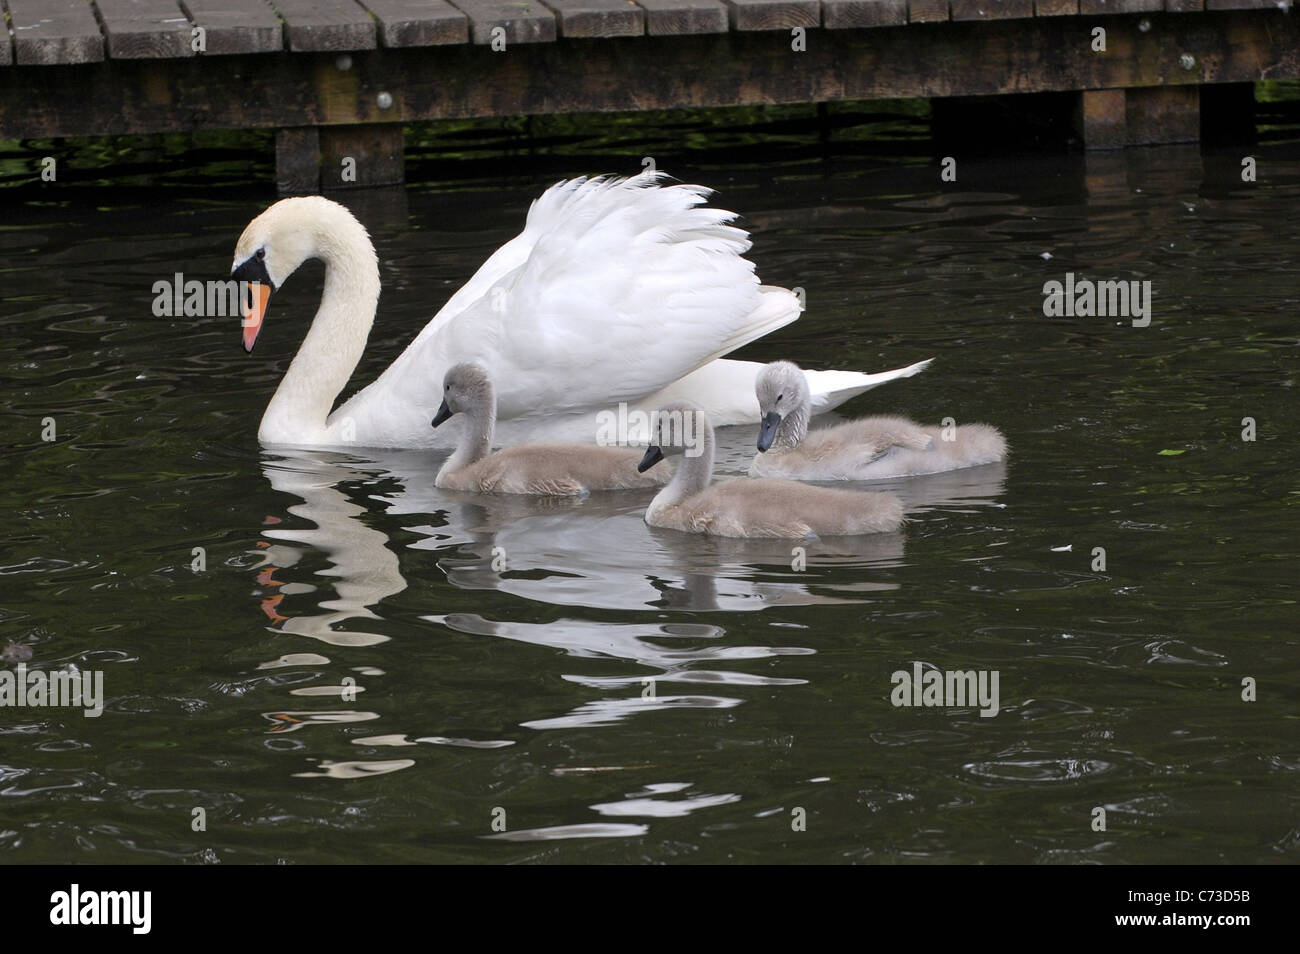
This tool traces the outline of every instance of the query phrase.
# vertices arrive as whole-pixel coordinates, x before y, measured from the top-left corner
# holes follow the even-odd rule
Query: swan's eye
[[[260,261],[265,260],[265,247],[261,248],[258,248],[255,254],[256,259]]]

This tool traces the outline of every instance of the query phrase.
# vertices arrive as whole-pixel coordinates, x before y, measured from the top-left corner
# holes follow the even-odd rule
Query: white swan
[[[269,298],[306,259],[319,258],[325,262],[324,290],[315,319],[263,416],[257,436],[263,444],[308,446],[445,447],[454,441],[427,425],[439,402],[443,374],[454,362],[471,361],[484,367],[498,385],[498,435],[506,445],[529,439],[595,440],[598,412],[623,402],[646,411],[671,397],[691,397],[722,423],[755,423],[759,416],[752,383],[760,365],[715,359],[798,318],[799,300],[786,289],[761,286],[744,254],[750,246],[746,232],[728,224],[734,214],[702,206],[710,190],[692,185],[660,186],[660,173],[627,178],[574,179],[554,185],[532,204],[523,232],[497,250],[375,381],[330,412],[365,349],[381,289],[376,256],[366,231],[343,206],[318,196],[282,199],[250,222],[237,243],[232,273],[237,280],[260,283],[245,310],[243,344],[250,352],[263,326]],[[925,363],[873,376],[842,371],[809,375],[815,410],[825,410],[885,381],[919,372]]]
[[[805,373],[790,361],[767,364],[757,377],[756,394],[762,416],[755,457],[749,472],[753,475],[809,480],[866,480],[931,474],[1001,461],[1007,454],[1006,440],[996,428],[983,423],[966,423],[953,427],[949,433],[937,426],[922,426],[906,418],[891,416],[866,417],[810,432],[808,428],[812,401]]]
[[[787,480],[763,478],[740,478],[711,484],[714,456],[714,431],[705,413],[696,405],[683,401],[670,403],[655,413],[651,444],[638,468],[646,471],[669,454],[682,458],[671,481],[654,498],[643,517],[648,525],[683,531],[729,537],[799,537],[852,535],[896,531],[904,521],[902,501],[892,493],[852,491],[820,487]]]
[[[440,488],[483,493],[508,493],[545,496],[574,496],[590,491],[642,488],[663,485],[669,475],[644,475],[636,469],[642,453],[626,447],[562,444],[525,444],[491,453],[496,410],[494,387],[485,371],[474,364],[463,363],[452,366],[444,378],[443,400],[431,425],[436,428],[456,414],[464,414],[466,435],[438,473],[434,483]]]

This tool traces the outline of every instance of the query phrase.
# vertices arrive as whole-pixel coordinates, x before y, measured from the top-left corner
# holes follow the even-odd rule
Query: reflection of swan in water
[[[613,609],[756,610],[771,606],[860,602],[893,585],[872,579],[879,568],[896,565],[903,559],[905,534],[804,541],[717,539],[691,536],[646,527],[641,517],[653,491],[595,494],[585,499],[541,501],[481,497],[437,490],[432,484],[441,459],[398,452],[375,457],[378,466],[397,474],[406,491],[384,498],[390,514],[418,517],[403,529],[424,537],[411,547],[440,552],[439,566],[452,584],[462,588],[499,591],[550,604]],[[869,485],[898,493],[911,511],[986,505],[1001,492],[1006,465],[997,464],[930,476]],[[752,457],[752,429],[737,427],[717,431],[719,471],[744,474]],[[427,514],[437,514],[435,522],[422,522]]]
[[[467,508],[481,539],[462,544],[438,562],[450,582],[465,589],[491,589],[546,603],[612,609],[757,610],[776,605],[801,605],[857,602],[865,590],[890,588],[894,585],[860,580],[848,586],[826,587],[822,578],[829,562],[849,562],[859,566],[895,563],[903,554],[902,535],[879,535],[868,544],[847,550],[841,542],[765,541],[766,546],[728,546],[708,538],[680,539],[684,535],[647,527],[641,519],[648,500],[643,494],[613,502],[593,502],[565,513],[546,512],[506,517],[492,506]],[[446,546],[442,539],[413,543],[413,547]]]
[[[727,707],[739,704],[742,693],[716,694],[698,691],[705,686],[781,685],[799,681],[737,671],[725,662],[811,652],[799,647],[743,647],[712,644],[723,632],[714,627],[635,617],[642,609],[756,609],[781,603],[861,602],[892,585],[871,579],[877,569],[900,562],[905,539],[899,534],[805,542],[701,538],[647,527],[640,516],[653,490],[594,495],[581,499],[542,500],[479,496],[439,490],[433,484],[442,456],[410,451],[374,452],[352,457],[326,451],[284,450],[269,454],[263,467],[272,487],[299,499],[287,511],[315,527],[300,529],[278,526],[264,532],[273,541],[260,572],[264,582],[275,583],[274,570],[318,552],[332,564],[316,576],[328,578],[333,597],[317,602],[322,613],[300,615],[312,586],[302,581],[279,587],[292,595],[275,607],[279,632],[302,634],[340,647],[381,643],[388,637],[356,628],[355,621],[381,619],[383,601],[407,588],[384,526],[420,535],[410,548],[436,551],[449,583],[464,588],[495,590],[550,604],[605,607],[626,611],[633,621],[618,624],[572,619],[543,623],[498,622],[477,614],[456,613],[422,618],[463,634],[492,636],[563,650],[572,657],[616,659],[632,664],[633,672],[600,676],[564,674],[564,679],[602,692],[565,714],[522,723],[533,728],[607,724],[640,712],[683,706]],[[974,469],[899,482],[895,488],[913,508],[970,507],[1001,492],[1001,468]],[[374,712],[329,711],[268,714],[280,733],[305,725],[374,720]],[[748,467],[752,428],[732,428],[719,432],[722,465],[734,473]],[[417,737],[389,733],[355,741],[376,746],[430,744],[501,745],[508,742]],[[366,495],[386,510],[364,522]],[[792,568],[796,547],[806,548],[807,569]],[[506,562],[500,573],[491,568],[495,547]],[[655,683],[653,696],[645,693],[647,679]]]
[[[443,493],[432,486],[432,476],[440,462],[422,453],[398,452],[374,461],[319,451],[277,451],[263,466],[272,487],[301,499],[287,510],[316,526],[307,530],[276,526],[265,533],[274,540],[258,578],[273,584],[275,566],[306,562],[313,547],[333,564],[317,575],[332,577],[336,598],[318,601],[325,613],[298,616],[298,603],[317,598],[305,582],[283,584],[292,596],[277,607],[278,631],[303,635],[341,646],[364,646],[383,641],[387,637],[340,627],[356,619],[379,619],[381,601],[406,588],[386,534],[359,519],[366,508],[354,501],[366,490],[340,487],[347,480],[384,489],[374,497],[388,503],[390,512],[415,512],[444,522],[437,532],[444,546],[471,548],[505,538],[517,551],[532,546],[547,567],[564,568],[580,545],[567,548],[548,531],[551,523],[577,522],[580,529],[593,530],[584,512],[594,507],[596,533],[606,524],[617,547],[627,543],[622,527],[637,532],[630,545],[641,554],[656,549],[636,504],[614,495],[596,495],[584,501],[549,501]],[[555,674],[562,679],[600,691],[596,697],[564,715],[521,722],[531,728],[610,724],[636,713],[682,707],[725,708],[741,704],[740,696],[707,691],[716,687],[797,685],[801,680],[740,671],[732,663],[811,653],[806,647],[721,645],[722,629],[716,626],[656,621],[616,624],[568,618],[549,623],[494,622],[471,613],[422,618],[461,633],[491,636],[560,649],[575,657],[625,661],[633,671],[624,675]],[[743,579],[715,581],[711,556],[667,579],[650,578],[660,588],[677,587],[685,602],[717,604],[733,582],[744,599],[792,584],[747,584]],[[265,713],[276,733],[294,732],[308,726],[377,720],[375,712],[331,709]],[[477,747],[507,745],[509,740],[454,739],[387,733],[354,740],[361,745],[384,747],[428,743]],[[322,772],[350,778],[382,769],[369,763],[340,762]],[[258,668],[328,663],[326,658],[297,652]],[[624,575],[647,587],[644,567],[632,560]],[[667,684],[683,684],[706,691],[667,692]],[[616,592],[626,590],[628,579],[610,578]],[[497,589],[509,581],[485,569]],[[542,530],[531,534],[532,521],[542,521]],[[526,530],[512,535],[512,528],[522,524]],[[675,550],[663,551],[680,563]]]
[[[318,550],[332,565],[317,575],[333,578],[334,598],[321,600],[317,605],[323,612],[313,615],[290,615],[278,596],[264,604],[278,631],[306,636],[337,646],[365,646],[388,640],[385,635],[337,627],[351,620],[380,618],[368,608],[407,588],[395,553],[387,547],[388,536],[357,519],[365,509],[352,501],[336,486],[342,481],[369,478],[373,475],[350,464],[345,456],[325,451],[279,450],[264,457],[263,470],[273,489],[299,497],[302,502],[288,507],[289,513],[315,524],[315,528],[290,529],[282,527],[263,530],[264,535],[277,541],[290,541]],[[265,548],[265,562],[259,566],[259,583],[275,586],[274,569],[291,565],[301,557],[303,550],[281,542]],[[280,586],[279,593],[287,595],[308,592],[310,585],[299,583]]]
[[[595,676],[564,674],[563,679],[577,684],[613,692],[633,692],[630,696],[607,697],[587,702],[566,715],[521,723],[534,729],[608,725],[638,713],[669,708],[728,708],[741,704],[741,698],[709,694],[671,694],[658,687],[670,683],[723,687],[797,685],[806,680],[775,677],[716,668],[690,668],[696,664],[712,664],[814,653],[805,647],[708,645],[692,645],[703,641],[720,639],[725,633],[720,627],[690,623],[672,624],[656,623],[616,624],[563,618],[549,623],[496,622],[475,614],[455,613],[422,618],[464,634],[499,637],[562,650],[572,657],[627,661],[654,671],[623,676]],[[689,641],[683,646],[671,645],[680,641]]]
[[[450,583],[464,589],[495,590],[550,604],[615,609],[756,610],[775,605],[824,604],[861,601],[863,592],[894,587],[867,579],[826,587],[820,573],[828,565],[870,567],[895,564],[903,557],[903,535],[881,533],[871,538],[814,541],[681,539],[682,535],[645,526],[642,516],[653,490],[593,494],[583,498],[520,499],[509,496],[484,496],[440,490],[433,483],[442,458],[408,451],[366,452],[377,468],[394,477],[403,490],[380,496],[391,516],[412,515],[419,519],[402,529],[423,537],[410,548],[440,552],[438,564]],[[746,428],[732,428],[736,440]],[[796,559],[808,568],[794,569]]]
[[[417,517],[401,528],[422,537],[410,548],[439,552],[439,566],[452,584],[465,589],[495,590],[550,604],[618,609],[749,610],[771,606],[859,602],[892,585],[871,579],[876,569],[899,564],[904,554],[904,534],[802,541],[695,538],[647,527],[640,518],[653,491],[594,494],[582,499],[538,500],[480,496],[440,490],[433,485],[442,457],[414,451],[368,452],[364,458],[306,450],[275,452],[263,468],[273,487],[302,499],[288,511],[317,525],[314,529],[268,528],[265,536],[317,548],[334,566],[319,575],[333,577],[336,598],[319,603],[326,612],[304,618],[276,604],[282,631],[306,635],[337,645],[367,645],[387,637],[336,627],[350,619],[376,619],[370,607],[407,587],[385,533],[358,518],[367,509],[339,489],[340,481],[383,482],[371,498],[385,506],[387,518]],[[937,509],[967,510],[988,504],[1003,490],[1004,463],[934,475],[872,484],[900,493],[911,514]],[[746,428],[719,429],[719,469],[736,473],[749,467],[751,435]],[[300,549],[279,542],[267,550],[267,563],[283,567],[300,556]]]

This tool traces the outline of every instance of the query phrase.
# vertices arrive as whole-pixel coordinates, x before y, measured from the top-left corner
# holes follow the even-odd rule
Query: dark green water
[[[371,381],[491,250],[517,232],[529,201],[555,178],[594,171],[637,172],[644,154],[672,173],[719,188],[718,204],[744,212],[763,280],[806,289],[809,310],[798,323],[746,349],[743,357],[876,371],[935,356],[924,375],[870,392],[844,409],[996,423],[1014,449],[1008,464],[893,484],[908,500],[911,521],[901,535],[811,544],[806,570],[792,570],[789,544],[708,541],[645,527],[643,494],[558,503],[472,498],[432,487],[440,458],[416,454],[266,453],[256,445],[257,420],[315,311],[321,269],[305,268],[278,297],[256,355],[243,355],[236,319],[156,319],[149,308],[160,277],[222,277],[243,224],[269,202],[267,155],[236,148],[123,158],[120,177],[98,179],[87,159],[64,185],[1,191],[3,542],[0,552],[0,645],[32,667],[103,672],[106,712],[0,708],[0,859],[11,862],[763,861],[768,862],[1287,862],[1300,852],[1300,675],[1295,588],[1300,540],[1296,385],[1300,299],[1300,151],[1286,141],[1204,155],[1196,148],[959,162],[957,183],[940,183],[922,120],[881,116],[822,135],[811,120],[720,123],[713,117],[659,117],[492,152],[416,153],[406,191],[345,196],[376,237],[385,285],[375,332],[353,386]],[[1066,275],[1153,282],[1152,323],[1042,316],[1042,284]],[[999,672],[1001,709],[893,707],[891,673],[914,665]],[[724,471],[743,470],[754,434],[722,433]],[[37,143],[2,160],[11,182],[29,175]],[[1244,154],[1259,156],[1259,182],[1240,181]],[[489,567],[494,546],[509,554],[505,573]],[[206,549],[206,571],[191,570],[193,547]],[[1257,702],[1242,701],[1244,678],[1257,681]]]

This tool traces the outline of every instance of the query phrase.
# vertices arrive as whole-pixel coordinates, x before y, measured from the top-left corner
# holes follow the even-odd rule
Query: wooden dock
[[[2,0],[8,30],[0,38],[0,140],[265,127],[276,130],[277,179],[286,192],[402,181],[402,124],[452,118],[901,98],[994,96],[1053,91],[1076,93],[1076,125],[1089,148],[1197,139],[1203,86],[1300,78],[1300,30],[1286,0],[828,0]],[[1104,30],[1105,50],[1098,50],[1097,29]]]

